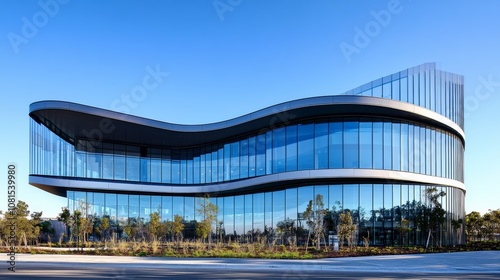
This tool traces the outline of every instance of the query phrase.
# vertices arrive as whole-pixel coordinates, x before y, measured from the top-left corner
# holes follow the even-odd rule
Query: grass
[[[215,243],[210,246],[199,241],[187,241],[178,243],[157,241],[148,242],[113,240],[106,244],[108,248],[104,248],[104,243],[84,244],[83,246],[90,249],[85,251],[77,250],[52,250],[58,246],[52,243],[52,247],[45,249],[38,247],[16,247],[16,253],[43,254],[47,253],[54,254],[75,254],[98,255],[131,256],[137,256],[141,257],[152,256],[177,257],[218,258],[251,258],[274,259],[307,259],[341,257],[368,256],[381,255],[412,254],[448,252],[456,252],[490,250],[500,250],[500,241],[491,241],[471,242],[467,244],[447,247],[436,247],[427,249],[416,246],[397,246],[377,247],[361,246],[350,248],[344,247],[337,251],[333,251],[331,247],[322,247],[319,251],[310,246],[307,253],[304,246],[290,245],[291,246],[267,244],[263,241],[252,243],[241,243],[237,242],[223,243]],[[7,253],[9,249],[5,246],[1,246],[0,253]],[[41,244],[44,246],[49,244]]]

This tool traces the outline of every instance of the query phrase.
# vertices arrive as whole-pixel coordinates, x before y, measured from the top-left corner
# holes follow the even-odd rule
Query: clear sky
[[[500,208],[500,186],[497,181],[500,170],[500,125],[500,1],[296,1],[244,0],[154,1],[0,0],[0,154],[0,210],[7,209],[7,164],[14,161],[17,165],[19,199],[26,201],[32,211],[43,211],[46,217],[55,217],[66,203],[66,199],[52,195],[29,185],[29,103],[42,100],[64,100],[107,109],[127,109],[131,114],[169,122],[188,124],[213,122],[228,119],[278,103],[300,98],[341,93],[377,78],[426,62],[436,62],[439,69],[465,75],[466,117],[466,212]],[[149,68],[159,73],[157,84],[149,89],[141,99],[125,105],[122,98],[130,95],[134,87],[142,85]]]

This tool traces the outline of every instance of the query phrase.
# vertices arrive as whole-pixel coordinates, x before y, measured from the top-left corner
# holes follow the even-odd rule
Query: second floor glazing
[[[206,184],[224,182],[272,174],[302,170],[356,168],[367,169],[396,170],[447,178],[463,182],[463,156],[464,148],[461,140],[452,133],[422,124],[391,119],[354,118],[342,118],[319,119],[304,123],[294,124],[276,128],[260,134],[251,134],[240,138],[193,148],[179,149],[172,149],[160,147],[148,147],[102,142],[97,143],[79,140],[76,147],[63,140],[44,126],[31,120],[31,155],[30,174],[43,175],[182,185]]]

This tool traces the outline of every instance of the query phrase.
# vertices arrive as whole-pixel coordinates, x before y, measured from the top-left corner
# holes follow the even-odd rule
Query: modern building
[[[294,234],[300,235],[305,224],[301,217],[309,202],[321,193],[327,210],[350,210],[358,227],[358,242],[369,236],[371,245],[412,244],[425,244],[428,234],[421,216],[430,204],[425,191],[434,187],[447,194],[439,199],[446,214],[446,220],[434,235],[442,245],[464,243],[463,227],[454,222],[464,218],[464,201],[465,193],[463,163],[465,142],[463,112],[463,76],[438,70],[432,62],[410,68],[365,84],[343,94],[308,98],[286,102],[222,122],[198,125],[179,125],[63,101],[40,101],[30,105],[30,184],[58,196],[67,197],[69,210],[73,211],[83,202],[88,203],[88,215],[100,216],[108,215],[117,226],[124,226],[133,218],[147,222],[152,212],[159,212],[163,220],[172,220],[174,215],[181,215],[185,221],[200,220],[198,212],[199,198],[207,194],[219,210],[218,218],[223,235],[231,238],[250,237],[260,233],[280,237],[279,223],[287,219],[293,222]],[[409,223],[402,225],[402,218]]]

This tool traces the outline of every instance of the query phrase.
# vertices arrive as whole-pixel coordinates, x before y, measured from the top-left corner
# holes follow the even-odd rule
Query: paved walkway
[[[258,259],[234,259],[212,258],[180,258],[98,256],[80,255],[24,254],[16,254],[16,265],[19,269],[35,263],[42,263],[59,267],[94,267],[111,265],[115,267],[169,268],[202,269],[245,270],[281,270],[290,273],[296,273],[314,271],[355,271],[400,272],[452,273],[462,274],[467,273],[491,273],[500,275],[500,251],[483,251],[477,252],[443,253],[381,256],[321,259],[317,260],[280,260]]]

